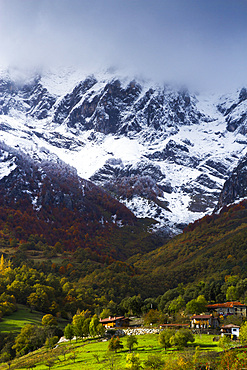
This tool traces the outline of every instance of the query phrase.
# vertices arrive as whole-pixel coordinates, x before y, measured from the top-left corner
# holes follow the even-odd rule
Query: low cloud
[[[247,56],[247,24],[246,20],[247,8],[247,0],[196,0],[151,0],[4,0],[0,0],[0,42],[1,48],[0,65],[11,65],[26,69],[43,68],[59,65],[72,65],[91,71],[112,66],[124,69],[130,73],[141,75],[161,81],[176,80],[204,85],[221,87],[246,84],[247,80],[246,64]]]

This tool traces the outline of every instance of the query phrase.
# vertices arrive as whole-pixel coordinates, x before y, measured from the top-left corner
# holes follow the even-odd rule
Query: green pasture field
[[[126,357],[129,352],[126,345],[127,337],[124,337],[120,340],[125,347],[118,352],[109,354],[107,350],[108,348],[108,342],[94,339],[90,340],[84,340],[72,341],[72,343],[67,342],[59,345],[55,349],[51,350],[43,348],[13,361],[11,365],[10,369],[27,369],[28,363],[36,362],[35,370],[41,370],[48,369],[48,359],[55,361],[50,369],[65,370],[101,370],[110,368],[113,363],[117,364],[118,368],[125,368],[126,364]],[[174,348],[165,350],[158,345],[158,334],[137,335],[138,345],[134,347],[133,353],[139,354],[141,362],[145,361],[149,355],[157,354],[161,355],[163,359],[176,356],[182,352]],[[204,351],[223,351],[218,347],[217,342],[213,342],[213,335],[196,335],[194,343],[189,345],[186,351],[193,351],[198,346]],[[7,364],[2,364],[0,368],[2,370],[9,368]]]
[[[23,305],[18,305],[18,310],[12,314],[8,316],[4,316],[0,322],[0,332],[20,332],[22,327],[26,325],[27,324],[40,324],[43,316],[44,314],[40,312],[34,311],[31,313],[29,308]]]

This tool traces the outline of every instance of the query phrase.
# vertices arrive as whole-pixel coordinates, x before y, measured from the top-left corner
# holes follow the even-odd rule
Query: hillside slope
[[[108,292],[109,288],[123,291],[125,287],[122,282],[128,286],[132,294],[141,294],[144,299],[151,296],[155,297],[172,288],[176,288],[179,284],[198,283],[200,280],[209,282],[215,280],[222,280],[227,275],[238,274],[244,278],[247,276],[247,201],[245,200],[238,204],[225,208],[218,214],[214,214],[205,217],[188,226],[183,233],[175,237],[162,247],[158,248],[151,252],[144,255],[137,255],[132,257],[127,261],[135,270],[135,274],[131,276],[124,267],[109,266],[106,270],[96,270],[90,275],[81,280],[80,284],[86,285],[93,281],[98,290],[103,294],[103,292]]]
[[[90,288],[93,295],[119,300],[130,295],[141,294],[143,298],[159,295],[181,283],[186,284],[200,281],[221,280],[227,275],[238,274],[244,278],[247,274],[246,264],[247,232],[247,200],[222,209],[219,213],[208,215],[187,226],[181,234],[166,242],[162,234],[150,232],[150,220],[137,219],[125,206],[91,183],[78,177],[75,170],[62,162],[42,162],[38,165],[27,156],[2,144],[1,148],[0,209],[0,247],[6,256],[10,256],[14,265],[22,265],[23,261],[29,262],[48,272],[54,273],[72,263],[73,270],[68,269],[62,270],[67,278],[77,284],[78,288],[86,291]],[[42,261],[47,261],[46,266],[38,264]]]
[[[12,149],[4,144],[0,145],[0,165],[1,169],[0,182],[0,228],[5,231],[1,233],[1,245],[7,247],[14,246],[18,248],[26,243],[26,249],[39,249],[39,243],[48,245],[55,254],[59,244],[59,251],[75,251],[79,249],[89,254],[90,258],[103,261],[107,256],[116,259],[124,259],[138,252],[142,253],[156,247],[155,243],[150,241],[140,249],[141,240],[152,239],[152,234],[148,233],[147,229],[151,222],[137,219],[130,210],[113,198],[103,190],[89,181],[81,179],[73,168],[57,159],[57,164],[53,161],[43,161],[39,163],[17,150]],[[132,247],[126,246],[131,241]]]

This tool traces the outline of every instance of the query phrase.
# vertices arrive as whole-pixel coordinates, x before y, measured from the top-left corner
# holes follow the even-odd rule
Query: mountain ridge
[[[170,233],[179,233],[185,225],[213,211],[217,204],[220,193],[225,181],[246,152],[245,128],[246,124],[246,89],[242,88],[237,93],[214,98],[191,94],[187,89],[155,84],[121,77],[106,73],[100,76],[73,76],[69,84],[69,77],[60,80],[62,94],[54,84],[52,75],[37,76],[27,83],[15,83],[8,77],[2,78],[0,84],[0,139],[9,145],[18,148],[27,153],[36,160],[52,159],[57,162],[57,157],[76,168],[82,178],[90,179],[98,185],[103,187],[134,212],[137,217],[153,217],[163,229]]]
[[[75,169],[63,162],[43,161],[39,163],[18,150],[14,150],[5,144],[0,144],[0,162],[5,164],[5,169],[0,178],[0,220],[1,226],[5,231],[0,237],[0,243],[9,249],[11,245],[20,250],[23,244],[38,250],[41,246],[33,244],[33,239],[41,240],[52,253],[56,254],[56,244],[60,243],[60,250],[81,253],[87,254],[93,260],[102,261],[106,258],[123,260],[136,253],[142,253],[154,249],[157,245],[161,245],[167,238],[156,236],[148,230],[154,221],[137,219],[130,210],[111,196],[103,189],[98,187],[91,182],[80,178]],[[5,171],[9,167],[9,172]]]

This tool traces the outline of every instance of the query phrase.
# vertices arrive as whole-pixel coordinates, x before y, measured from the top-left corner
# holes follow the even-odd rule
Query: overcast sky
[[[0,0],[0,65],[11,65],[27,68],[60,65],[70,65],[79,66],[90,71],[103,67],[114,66],[125,69],[131,72],[164,81],[175,78],[182,81],[190,80],[199,81],[204,84],[235,86],[247,83],[247,0]]]

